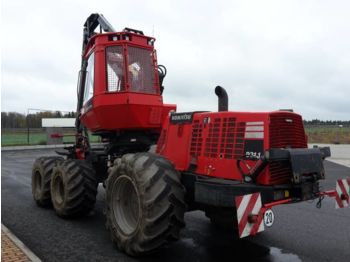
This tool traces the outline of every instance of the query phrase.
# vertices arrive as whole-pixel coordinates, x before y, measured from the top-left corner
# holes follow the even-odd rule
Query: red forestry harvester
[[[281,111],[253,113],[228,111],[228,99],[226,91],[220,85],[214,89],[218,99],[218,112],[199,111],[195,112],[176,113],[176,105],[164,104],[162,95],[166,67],[158,65],[154,45],[155,39],[144,35],[142,31],[127,28],[117,33],[102,15],[92,14],[84,24],[81,71],[79,77],[75,144],[58,153],[64,157],[42,157],[36,160],[33,167],[32,184],[33,197],[39,206],[48,206],[52,204],[57,214],[62,217],[73,217],[87,214],[94,208],[98,184],[102,182],[106,189],[106,225],[119,249],[131,255],[139,255],[151,252],[165,244],[179,238],[180,231],[184,226],[184,212],[192,210],[203,210],[213,224],[228,226],[242,237],[255,234],[272,225],[274,217],[270,207],[281,204],[298,202],[319,198],[326,195],[335,197],[339,208],[349,204],[349,180],[338,181],[337,191],[319,192],[319,180],[326,178],[322,160],[331,155],[329,147],[308,149],[306,137],[301,116],[290,111]],[[101,144],[90,145],[88,132],[101,137]],[[100,33],[94,32],[100,26]]]

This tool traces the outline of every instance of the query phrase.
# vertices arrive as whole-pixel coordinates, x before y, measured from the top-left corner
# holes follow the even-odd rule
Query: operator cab
[[[176,105],[163,105],[162,92],[162,82],[165,75],[165,68],[157,65],[156,51],[154,48],[155,39],[144,35],[142,31],[126,28],[121,32],[93,33],[83,48],[83,64],[86,63],[85,77],[80,77],[80,81],[84,81],[84,88],[79,88],[79,92],[83,92],[81,106],[79,110],[80,116],[79,120],[84,127],[96,133],[111,132],[117,132],[125,130],[145,130],[150,132],[159,134],[163,122],[170,110],[176,110]],[[81,82],[79,86],[83,86]]]

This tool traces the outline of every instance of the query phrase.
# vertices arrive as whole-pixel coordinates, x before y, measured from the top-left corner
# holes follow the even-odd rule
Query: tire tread
[[[56,203],[53,198],[53,204],[57,214],[60,216],[65,218],[82,216],[88,214],[94,207],[96,200],[98,182],[97,181],[94,169],[87,164],[84,160],[68,159],[70,160],[63,161],[57,168],[55,175],[61,175],[66,183],[65,189],[67,197],[64,199],[64,203],[60,205]],[[55,186],[52,182],[51,187]]]
[[[107,182],[106,195],[107,201],[106,215],[107,219],[106,226],[110,231],[112,240],[118,247],[121,251],[125,251],[128,254],[134,256],[144,255],[153,252],[158,248],[168,243],[178,239],[180,230],[185,226],[184,215],[186,208],[184,197],[184,188],[181,183],[180,179],[180,175],[169,161],[163,157],[152,153],[125,154],[121,159],[114,161],[115,165],[109,169],[109,176]],[[138,187],[139,192],[142,197],[141,210],[141,219],[136,233],[130,236],[126,236],[121,233],[115,220],[113,214],[112,198],[111,193],[114,182],[122,174],[127,175],[134,179]]]

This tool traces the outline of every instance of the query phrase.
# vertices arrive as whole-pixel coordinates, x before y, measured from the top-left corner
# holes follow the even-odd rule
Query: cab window
[[[106,51],[107,71],[107,87],[108,91],[112,92],[115,91],[124,91],[125,89],[124,65],[123,50],[121,46],[110,46],[112,47],[107,47]]]
[[[135,47],[128,47],[128,82],[131,88],[131,91],[136,92],[151,94],[157,94],[157,88],[154,81],[155,75],[155,67],[153,61],[153,52],[150,50],[143,49]]]
[[[94,53],[92,53],[88,59],[88,63],[86,75],[85,84],[84,103],[88,101],[93,96],[94,78]]]

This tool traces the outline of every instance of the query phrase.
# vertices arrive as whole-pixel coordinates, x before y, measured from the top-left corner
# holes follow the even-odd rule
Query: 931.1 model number
[[[245,157],[251,159],[260,159],[261,155],[261,152],[246,151],[245,153]]]

